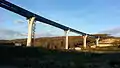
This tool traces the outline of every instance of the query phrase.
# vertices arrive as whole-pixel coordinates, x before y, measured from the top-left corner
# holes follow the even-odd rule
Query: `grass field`
[[[99,53],[81,52],[65,50],[54,50],[46,49],[38,47],[14,47],[0,46],[0,66],[15,66],[17,68],[120,68],[120,53]]]

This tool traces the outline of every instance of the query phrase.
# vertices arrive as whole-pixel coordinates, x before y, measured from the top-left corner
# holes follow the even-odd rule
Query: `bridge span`
[[[83,45],[85,49],[86,47],[86,40],[88,36],[95,38],[96,42],[96,47],[98,45],[99,37],[89,34],[82,32],[77,30],[63,25],[53,21],[45,18],[41,16],[31,12],[16,5],[9,2],[5,0],[0,0],[0,7],[1,7],[8,10],[20,15],[28,19],[28,33],[27,46],[32,46],[32,42],[33,44],[32,39],[33,38],[34,40],[35,26],[35,21],[39,21],[43,23],[48,24],[61,29],[64,30],[66,38],[65,43],[66,41],[65,48],[66,49],[68,49],[68,33],[71,32],[69,31],[74,32],[78,34],[81,34],[83,37]]]

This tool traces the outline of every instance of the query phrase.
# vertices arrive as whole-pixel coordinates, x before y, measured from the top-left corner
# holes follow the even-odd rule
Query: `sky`
[[[102,33],[106,33],[111,34],[115,36],[120,36],[120,0],[34,0],[36,1],[30,0],[6,0],[8,1],[19,6],[37,14],[46,18],[54,21],[67,26],[83,32],[91,34]],[[22,38],[27,36],[27,19],[19,15],[2,8],[0,8],[0,38],[5,39]],[[64,31],[52,26],[45,24],[41,22],[36,22],[36,36],[40,37],[41,36],[60,36],[64,35]],[[73,33],[69,33],[69,35],[78,35],[74,33]]]

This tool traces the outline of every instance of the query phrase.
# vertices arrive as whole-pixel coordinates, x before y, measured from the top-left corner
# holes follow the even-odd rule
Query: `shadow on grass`
[[[120,54],[118,53],[101,54],[85,52],[79,52],[67,50],[53,50],[37,47],[16,47],[0,46],[0,63],[1,67],[3,65],[15,66],[21,68],[27,67],[34,68],[94,68],[99,67],[104,65],[105,68],[108,67],[108,68],[112,66],[110,65],[113,64],[113,66],[111,67],[118,66],[119,66],[119,62],[120,62],[119,60]]]

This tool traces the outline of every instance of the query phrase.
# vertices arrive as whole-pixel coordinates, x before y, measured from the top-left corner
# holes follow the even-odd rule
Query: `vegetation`
[[[35,39],[34,46],[39,47],[43,47],[51,49],[64,49],[65,47],[65,36],[60,36],[62,37],[47,37],[37,38]],[[83,37],[81,36],[69,36],[69,48],[82,47],[83,47]],[[22,43],[22,45],[26,45],[27,39],[17,39],[13,40],[2,40],[1,39],[0,44],[4,44],[8,43],[11,44],[18,43]],[[95,38],[91,37],[87,37],[87,47],[88,49],[91,45],[95,45]],[[99,36],[100,37],[100,41],[104,39],[111,38],[116,38],[116,37],[111,36],[107,34],[94,34],[95,36]],[[118,41],[113,42],[114,47],[115,46],[118,46],[120,43],[119,42],[120,40],[119,41],[117,40]],[[118,36],[117,39],[119,39],[120,39]]]
[[[30,47],[8,46],[0,46],[0,55],[1,53],[0,60],[0,66],[13,66],[21,68],[120,68],[120,59],[119,61],[120,53],[120,49],[116,49],[116,45],[120,44],[119,43],[119,41],[115,41],[115,46],[112,47],[91,49],[80,51],[68,50],[64,50],[65,44],[65,37],[63,36],[61,37],[51,37],[39,38],[35,39],[35,47]],[[84,39],[80,36],[70,36],[69,39],[69,48],[76,47],[82,47],[83,42],[82,40]],[[23,43],[21,44],[26,45],[26,39],[17,39],[15,40],[1,40],[0,43],[1,43],[0,45],[10,45],[6,43],[8,43],[12,44],[17,43]],[[95,39],[90,37],[88,37],[87,40],[87,45],[91,46],[91,45],[95,44]],[[106,51],[106,50],[110,53],[100,53],[94,51],[100,51],[98,50]],[[106,38],[108,38],[105,36],[101,36],[101,39]],[[113,54],[113,50],[111,53],[111,49],[113,49],[115,50]],[[114,38],[113,36],[112,38]]]
[[[13,66],[21,68],[119,68],[120,66],[120,61],[119,59],[120,55],[119,53],[115,53],[101,54],[86,52],[77,52],[73,51],[59,50],[53,50],[37,47],[10,47],[0,46],[0,55],[1,53],[0,60],[0,66]]]

